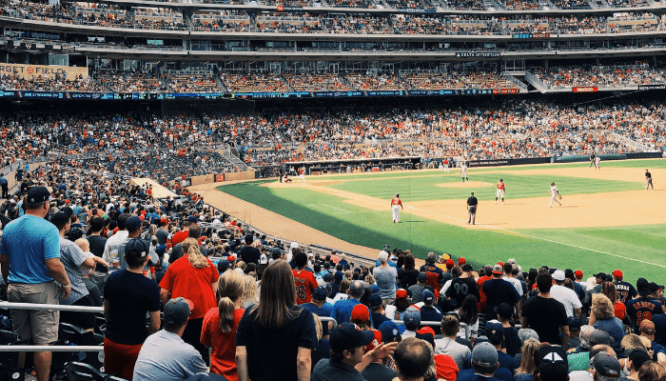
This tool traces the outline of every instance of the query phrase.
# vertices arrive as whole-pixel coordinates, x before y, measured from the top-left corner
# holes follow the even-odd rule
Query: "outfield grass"
[[[388,200],[398,191],[404,200],[414,201],[444,199],[464,199],[469,194],[469,189],[441,188],[433,184],[460,180],[456,174],[433,177],[418,177],[419,172],[398,172],[365,175],[316,177],[317,180],[374,178],[373,181],[352,181],[331,185],[331,187],[387,200],[387,211],[376,211],[345,203],[343,198],[303,188],[270,188],[257,185],[266,181],[224,185],[220,190],[352,243],[380,249],[386,244],[404,249],[411,249],[417,257],[424,258],[429,251],[450,253],[456,257],[464,257],[476,267],[514,257],[525,268],[544,265],[566,268],[582,269],[587,276],[599,271],[610,272],[617,268],[623,269],[626,280],[633,281],[641,276],[655,281],[662,279],[666,263],[666,225],[653,225],[600,228],[538,229],[517,229],[509,231],[473,230],[403,213],[403,224],[393,224],[388,215]],[[502,174],[508,189],[507,196],[512,198],[543,197],[548,188],[549,181],[556,181],[564,194],[596,193],[614,189],[618,191],[641,189],[641,183],[546,176],[513,177]],[[604,166],[646,168],[666,168],[666,160],[602,162]],[[472,174],[474,181],[482,181],[494,184],[497,176],[492,174]],[[477,190],[479,198],[495,198],[494,186]],[[580,167],[588,164],[551,165],[546,168]]]

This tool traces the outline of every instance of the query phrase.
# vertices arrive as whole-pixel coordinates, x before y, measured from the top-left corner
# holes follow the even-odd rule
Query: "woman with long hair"
[[[183,334],[182,339],[193,346],[200,352],[204,360],[209,364],[209,355],[208,350],[200,341],[203,319],[206,313],[217,305],[215,294],[219,274],[213,263],[200,252],[198,241],[193,238],[188,238],[183,241],[181,246],[184,255],[169,266],[160,284],[161,291],[160,295],[163,306],[170,299],[182,297],[193,302],[195,308],[191,311],[188,324]]]
[[[286,261],[278,260],[269,265],[266,269],[262,280],[260,300],[258,304],[246,310],[238,326],[236,338],[236,362],[240,381],[251,379],[255,381],[264,380],[309,381],[311,372],[311,352],[318,344],[314,320],[311,312],[296,305],[296,292],[292,269]]]
[[[625,355],[621,346],[621,342],[625,335],[624,326],[621,320],[615,317],[613,304],[609,298],[602,294],[592,294],[591,314],[588,325],[590,325],[597,329],[600,329],[607,332],[615,341],[611,344],[619,358]]]
[[[620,301],[618,297],[615,284],[611,282],[604,282],[602,286],[601,293],[609,298],[609,299],[614,305],[614,316],[623,321],[626,316],[626,308],[625,304]]]
[[[522,358],[520,365],[516,371],[515,380],[518,381],[533,381],[535,374],[537,370],[537,365],[535,360],[535,356],[540,345],[539,341],[533,338],[529,338],[523,343]]]
[[[244,283],[244,288],[241,303],[242,308],[246,309],[256,304],[259,300],[259,296],[257,290],[257,286],[256,279],[252,276],[239,274],[241,272],[233,271],[242,276]]]
[[[408,254],[404,256],[404,261],[403,266],[398,269],[398,275],[397,282],[399,288],[409,289],[409,287],[416,284],[419,273],[416,269],[414,256],[412,254]]]
[[[479,323],[478,308],[478,302],[476,296],[469,294],[464,299],[461,305],[462,306],[454,311],[458,314],[460,318],[459,322],[466,324],[469,332],[466,332],[466,336],[465,339],[469,340],[473,343],[478,336]]]
[[[237,381],[238,377],[235,359],[236,347],[236,330],[245,310],[241,308],[246,277],[234,271],[227,271],[219,277],[217,295],[219,299],[218,308],[211,308],[205,315],[200,339],[201,343],[207,347],[212,347],[210,372],[222,375],[229,381]]]

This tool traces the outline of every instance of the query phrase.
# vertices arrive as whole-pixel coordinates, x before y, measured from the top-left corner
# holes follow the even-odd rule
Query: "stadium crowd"
[[[104,372],[130,380],[396,380],[516,380],[527,381],[608,380],[666,381],[666,323],[664,286],[640,277],[635,284],[624,281],[623,271],[599,264],[598,273],[585,275],[579,269],[523,268],[513,259],[472,267],[473,258],[454,258],[449,254],[428,253],[423,266],[417,266],[414,253],[385,245],[374,264],[361,264],[336,252],[314,254],[295,242],[288,243],[260,235],[232,217],[205,204],[201,196],[179,187],[177,198],[155,199],[152,185],[131,182],[124,176],[107,179],[101,166],[77,167],[62,159],[25,174],[25,185],[1,206],[0,266],[2,271],[2,298],[14,302],[104,307],[104,329],[91,313],[12,310],[10,325],[21,337],[45,346],[56,341],[59,323],[67,323],[89,332],[98,331],[104,334]],[[49,351],[34,354],[33,365],[38,381],[48,380],[55,360]]]

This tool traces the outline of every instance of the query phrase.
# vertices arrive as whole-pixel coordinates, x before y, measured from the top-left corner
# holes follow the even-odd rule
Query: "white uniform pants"
[[[393,205],[392,208],[392,212],[393,220],[395,221],[399,221],[400,207],[400,205]]]

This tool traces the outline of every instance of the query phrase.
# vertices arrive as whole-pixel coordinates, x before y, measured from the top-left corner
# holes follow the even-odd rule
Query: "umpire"
[[[470,221],[474,226],[475,224],[475,220],[478,203],[478,199],[474,196],[474,192],[471,192],[471,196],[467,199],[468,219],[467,224],[470,224]]]

